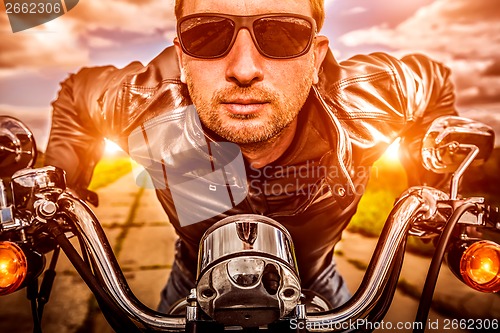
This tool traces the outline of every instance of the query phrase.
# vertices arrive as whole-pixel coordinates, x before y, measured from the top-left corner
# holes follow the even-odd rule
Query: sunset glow
[[[383,158],[387,161],[394,162],[398,162],[399,160],[399,149],[400,145],[399,142],[400,140],[398,139],[389,146],[385,152],[383,156]]]
[[[117,144],[112,141],[108,139],[105,139],[105,147],[104,154],[109,157],[110,156],[114,156],[120,154],[124,152]]]

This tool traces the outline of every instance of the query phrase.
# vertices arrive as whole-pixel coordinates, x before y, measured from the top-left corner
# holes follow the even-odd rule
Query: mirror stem
[[[456,171],[453,173],[451,181],[451,187],[450,200],[457,200],[458,192],[459,182],[465,171],[473,161],[479,152],[479,148],[474,145],[465,144],[461,144],[459,148],[466,148],[470,149],[470,153],[468,155]]]

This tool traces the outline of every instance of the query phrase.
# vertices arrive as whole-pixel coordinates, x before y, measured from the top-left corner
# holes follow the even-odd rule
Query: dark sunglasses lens
[[[179,37],[187,53],[197,57],[205,58],[209,58],[221,56],[229,48],[234,32],[234,23],[229,19],[218,17],[196,17],[182,21],[180,25]]]
[[[282,58],[297,56],[306,50],[309,45],[314,33],[313,28],[310,22],[301,18],[291,17],[266,17],[258,20],[254,22],[254,33],[259,47],[267,56]]]

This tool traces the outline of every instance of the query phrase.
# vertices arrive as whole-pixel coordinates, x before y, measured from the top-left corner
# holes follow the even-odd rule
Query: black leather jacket
[[[436,180],[424,172],[419,160],[420,139],[432,120],[442,115],[455,114],[453,86],[447,68],[421,55],[410,55],[400,60],[382,53],[354,57],[339,64],[329,52],[323,64],[319,83],[311,89],[310,95],[299,115],[299,124],[296,136],[288,150],[262,172],[250,169],[245,160],[248,180],[246,198],[226,210],[214,211],[213,216],[199,223],[181,226],[169,186],[157,186],[157,195],[182,242],[179,257],[187,270],[194,274],[198,243],[204,231],[217,220],[229,215],[241,213],[254,213],[267,215],[282,223],[290,232],[293,238],[303,286],[307,287],[331,258],[334,246],[354,213],[368,178],[367,170],[395,138],[400,137],[405,148],[403,164],[413,170],[408,174],[410,183],[432,183]],[[83,69],[63,82],[58,98],[53,104],[53,123],[46,155],[46,163],[66,169],[69,186],[78,189],[87,188],[93,169],[100,157],[104,137],[114,140],[140,161],[144,153],[144,145],[134,144],[133,135],[148,133],[148,126],[162,120],[155,135],[156,143],[146,147],[157,149],[163,153],[196,150],[196,140],[216,144],[222,140],[203,128],[196,119],[186,87],[180,80],[175,50],[171,47],[166,49],[147,66],[135,62],[122,69],[109,66]],[[192,200],[192,206],[176,208],[191,210],[195,207],[201,211],[214,205],[203,205],[213,200],[200,192],[185,189],[184,197]],[[176,170],[178,162],[167,158],[154,165],[146,165],[154,178],[162,178],[164,167]],[[285,167],[292,167],[296,170],[306,170],[306,177],[298,176]],[[243,186],[235,178],[232,186]]]

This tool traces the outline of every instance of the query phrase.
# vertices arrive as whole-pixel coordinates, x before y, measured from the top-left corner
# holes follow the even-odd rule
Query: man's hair
[[[313,19],[316,21],[317,29],[319,31],[320,31],[323,25],[325,17],[324,4],[324,0],[309,0],[311,6],[312,14]],[[177,20],[181,18],[182,17],[183,5],[184,0],[175,0],[175,13]]]

